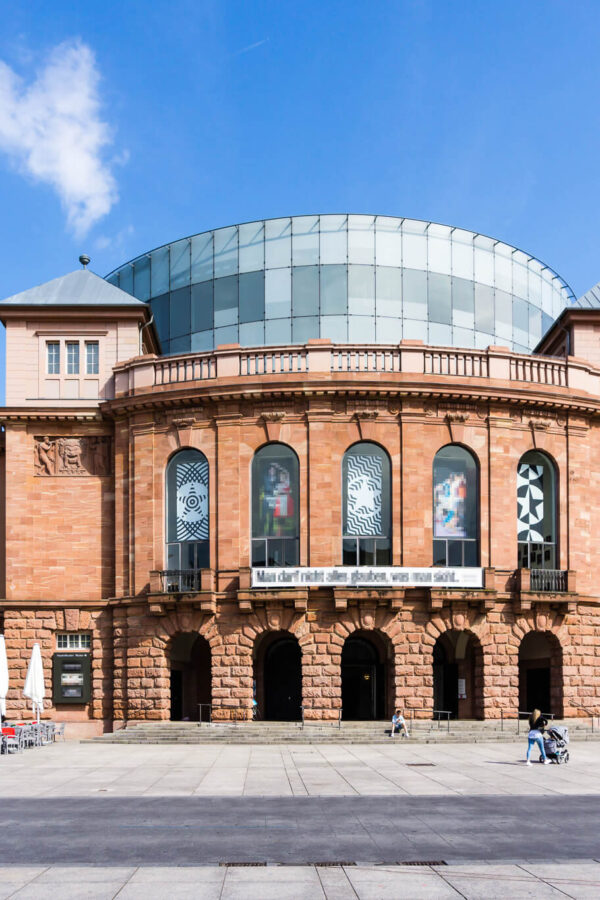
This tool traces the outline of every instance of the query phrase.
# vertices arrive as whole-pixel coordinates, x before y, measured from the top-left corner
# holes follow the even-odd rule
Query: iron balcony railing
[[[531,591],[540,592],[546,592],[563,593],[567,591],[567,571],[551,569],[531,569],[530,574],[530,587]]]
[[[201,570],[197,569],[183,569],[179,570],[171,569],[169,570],[163,570],[159,572],[161,580],[162,591],[167,593],[188,592],[197,592],[201,590]]]

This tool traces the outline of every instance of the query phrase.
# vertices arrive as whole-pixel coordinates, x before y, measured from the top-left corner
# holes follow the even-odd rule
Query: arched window
[[[299,473],[298,458],[292,449],[282,444],[274,443],[263,447],[255,454],[252,465],[252,565],[260,567],[269,566],[281,567],[299,565]]]
[[[546,455],[537,451],[528,451],[519,462],[517,472],[517,498],[518,564],[519,568],[541,569],[555,569],[557,561],[556,530],[556,475],[554,465]]]
[[[478,470],[476,460],[469,451],[458,445],[449,445],[439,450],[434,459],[433,468],[433,563],[437,566],[462,567],[477,566],[479,561],[478,532],[478,511],[479,503]]]
[[[379,446],[370,442],[360,442],[349,448],[344,455],[342,469],[343,515],[343,565],[358,566],[389,565],[391,560],[391,513],[390,490],[390,462],[387,453]]]
[[[207,458],[200,451],[190,449],[178,452],[168,462],[166,476],[166,529],[167,569],[171,572],[178,571],[181,575],[172,577],[190,581],[189,590],[200,589],[193,583],[194,577],[185,574],[209,567],[209,474]],[[186,584],[181,584],[177,581],[171,581],[181,589],[186,589]]]

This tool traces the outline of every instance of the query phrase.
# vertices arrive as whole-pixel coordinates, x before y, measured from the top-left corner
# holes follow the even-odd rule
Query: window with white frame
[[[80,369],[79,354],[79,342],[73,341],[68,341],[66,344],[67,360],[67,374],[72,375],[79,374]]]
[[[91,635],[87,633],[65,633],[57,635],[57,650],[83,650],[91,648]]]
[[[53,375],[60,374],[60,343],[57,341],[48,341],[46,345],[47,351],[47,374]]]
[[[86,374],[90,375],[99,374],[99,341],[86,341],[85,345],[86,351]]]

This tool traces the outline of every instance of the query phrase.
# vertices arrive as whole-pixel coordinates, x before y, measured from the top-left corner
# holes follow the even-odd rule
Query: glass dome
[[[209,350],[221,344],[236,343],[246,346],[304,343],[312,338],[328,338],[337,343],[396,343],[403,339],[420,339],[431,345],[483,348],[491,344],[507,346],[518,352],[531,352],[560,311],[575,300],[570,287],[555,271],[525,252],[499,241],[470,231],[423,221],[383,216],[332,214],[271,219],[226,227],[188,237],[152,250],[117,268],[106,277],[108,281],[151,305],[164,354]]]

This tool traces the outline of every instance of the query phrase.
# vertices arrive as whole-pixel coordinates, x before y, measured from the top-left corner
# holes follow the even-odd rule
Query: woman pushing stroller
[[[544,743],[543,733],[548,721],[543,717],[539,709],[535,709],[531,714],[529,719],[530,729],[528,736],[528,745],[526,761],[526,765],[532,765],[530,757],[533,749],[537,745],[540,751],[540,760],[546,765],[550,764],[550,760],[547,758]]]

